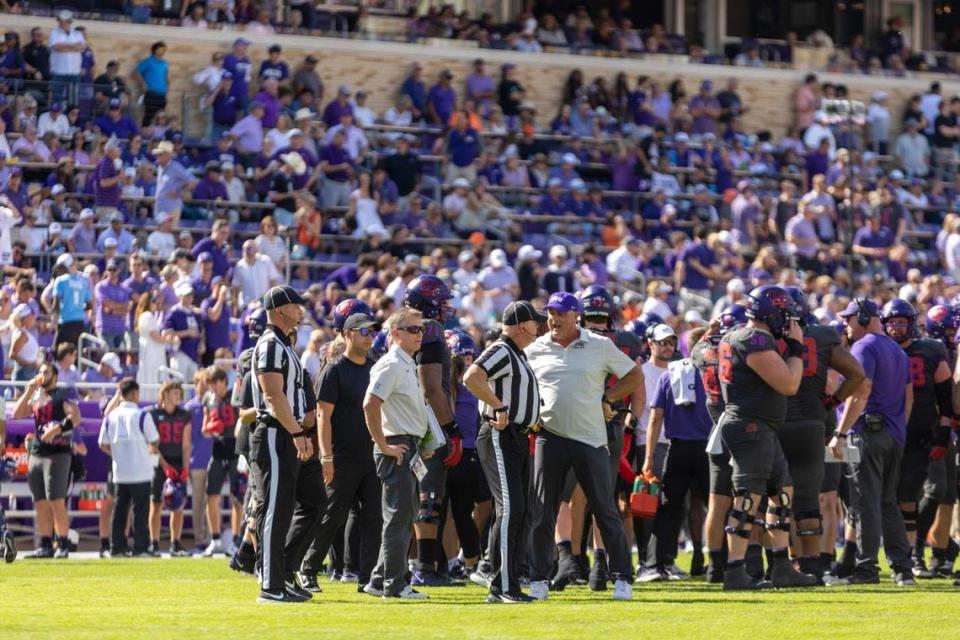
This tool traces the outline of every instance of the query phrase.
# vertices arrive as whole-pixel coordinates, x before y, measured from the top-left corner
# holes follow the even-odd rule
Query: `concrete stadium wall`
[[[679,76],[685,80],[689,96],[696,92],[700,80],[711,79],[717,84],[734,75],[739,78],[743,100],[751,108],[744,121],[748,131],[766,128],[781,136],[792,121],[792,94],[807,72],[793,70],[744,68],[669,61],[629,60],[599,56],[577,56],[558,54],[524,54],[447,45],[448,41],[440,41],[434,46],[298,36],[244,36],[253,42],[249,53],[257,68],[270,43],[280,43],[284,49],[284,58],[293,68],[310,52],[319,58],[318,68],[329,99],[339,83],[364,88],[370,96],[368,104],[381,113],[391,105],[410,66],[415,60],[425,67],[424,79],[431,85],[441,69],[450,68],[456,76],[455,85],[460,92],[474,57],[484,57],[492,74],[505,62],[518,62],[519,78],[538,109],[538,119],[546,126],[556,113],[564,81],[572,68],[581,68],[588,83],[601,74],[611,81],[618,72],[626,72],[632,81],[641,73],[666,83]],[[150,44],[161,39],[167,42],[173,77],[168,112],[179,114],[182,94],[194,95],[200,92],[190,81],[192,74],[207,65],[214,50],[226,51],[240,32],[224,31],[198,31],[179,28],[102,22],[83,22],[95,53],[99,74],[109,59],[119,60],[123,74],[129,74],[139,60],[148,55]],[[847,84],[852,98],[868,101],[872,91],[883,90],[890,94],[889,106],[897,123],[908,95],[924,92],[934,75],[911,79],[900,79],[821,73],[821,80]],[[0,25],[26,35],[30,27],[41,25],[46,31],[55,26],[52,19],[26,16],[1,15]],[[960,82],[940,77],[946,94],[960,93]]]

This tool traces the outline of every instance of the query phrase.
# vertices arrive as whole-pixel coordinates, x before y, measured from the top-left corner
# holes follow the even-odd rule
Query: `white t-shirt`
[[[652,359],[642,364],[641,369],[644,375],[644,379],[646,394],[646,400],[643,408],[643,412],[639,417],[639,422],[636,428],[637,434],[637,444],[644,444],[646,441],[647,427],[651,411],[651,407],[656,395],[658,383],[660,376],[668,370],[666,367],[661,368],[655,365]],[[668,441],[665,435],[665,428],[661,428],[658,440],[658,443],[667,443]]]
[[[59,138],[69,137],[71,128],[70,123],[66,115],[61,113],[55,118],[51,116],[50,111],[39,115],[37,126],[38,135],[42,137],[49,131],[53,131]]]
[[[85,38],[81,32],[73,29],[68,33],[58,26],[51,31],[49,39],[50,55],[50,70],[52,75],[80,75],[82,67],[82,51],[67,51],[61,52],[53,50],[55,46],[61,44],[85,44]]]
[[[235,267],[232,285],[240,289],[240,306],[245,307],[251,302],[263,296],[272,285],[280,282],[281,276],[272,260],[266,255],[258,254],[253,264],[248,263],[245,259],[238,262]]]
[[[675,315],[667,303],[654,297],[648,297],[644,302],[642,309],[642,313],[652,313],[657,315],[664,320],[667,320]]]
[[[623,378],[637,365],[619,349],[612,340],[587,330],[581,330],[579,335],[566,348],[554,341],[549,334],[539,338],[525,349],[529,364],[537,379],[541,398],[541,417],[544,428],[552,433],[595,447],[605,447],[607,443],[606,425],[602,409],[602,398],[607,378],[610,374]]]
[[[150,254],[162,256],[170,256],[176,248],[176,241],[172,233],[155,230],[148,235],[146,243],[146,249]]]
[[[142,409],[135,403],[124,401],[105,419],[98,438],[99,445],[107,444],[111,447],[113,482],[123,484],[143,483],[151,481],[154,475],[154,460],[148,447],[149,443],[158,443],[159,435],[153,420],[149,413]]]
[[[376,363],[371,370],[367,394],[375,395],[383,401],[381,408],[383,434],[388,436],[407,435],[421,438],[427,433],[428,427],[427,407],[418,378],[416,364],[412,357],[395,345],[382,357]]]
[[[0,206],[0,265],[8,265],[12,264],[12,245],[11,228],[15,225],[20,223],[21,219],[13,210],[7,207]]]

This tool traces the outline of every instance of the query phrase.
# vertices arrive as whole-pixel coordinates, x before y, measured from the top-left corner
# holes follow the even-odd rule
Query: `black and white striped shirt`
[[[492,390],[502,403],[508,406],[508,418],[510,423],[525,428],[532,427],[540,418],[540,398],[538,382],[524,354],[509,337],[503,336],[488,347],[475,362],[487,375]],[[482,402],[480,406],[481,415],[490,418],[494,417],[493,408]]]
[[[257,411],[257,420],[261,423],[276,423],[275,412],[269,405],[259,383],[258,375],[265,373],[280,373],[283,378],[283,391],[290,406],[295,419],[300,425],[311,408],[307,406],[307,399],[306,387],[309,383],[299,358],[287,337],[278,329],[272,325],[268,325],[254,347],[252,362],[252,378],[251,382],[254,405]]]

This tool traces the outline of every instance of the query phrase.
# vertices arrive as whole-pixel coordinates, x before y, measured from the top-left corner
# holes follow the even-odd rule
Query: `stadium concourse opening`
[[[567,610],[608,600],[684,600],[739,629],[743,625],[710,605],[734,601],[725,591],[760,591],[798,629],[839,590],[864,613],[880,607],[875,591],[899,590],[902,606],[952,590],[957,552],[956,343],[960,309],[960,220],[957,216],[960,99],[953,76],[952,8],[915,2],[706,3],[678,0],[639,13],[636,3],[545,3],[496,15],[392,2],[360,7],[293,2],[276,7],[215,2],[49,10],[7,2],[0,73],[0,343],[2,351],[0,452],[0,551],[30,608],[45,600],[51,575],[76,581],[76,607],[137,606],[133,633],[144,635],[171,609],[149,605],[170,579],[223,586],[239,619],[260,624],[246,603],[343,604],[346,619],[386,600],[559,606],[547,625],[563,636],[580,629]],[[205,598],[197,591],[181,620],[191,624]],[[869,616],[854,628],[878,629],[885,616]]]

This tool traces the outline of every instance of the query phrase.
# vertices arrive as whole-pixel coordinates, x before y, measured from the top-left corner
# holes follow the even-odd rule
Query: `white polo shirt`
[[[544,428],[553,433],[596,447],[607,446],[607,434],[602,408],[602,400],[607,376],[612,374],[621,379],[635,367],[636,363],[623,353],[609,338],[581,329],[580,336],[565,348],[553,341],[549,334],[542,336],[524,350],[539,383],[541,399],[541,419]]]
[[[148,443],[157,443],[160,437],[150,414],[135,403],[124,401],[104,419],[97,443],[111,445],[113,482],[123,484],[132,484],[150,482],[154,476],[154,463],[148,447]]]
[[[54,46],[61,44],[81,44],[85,43],[84,35],[79,31],[73,29],[68,33],[58,26],[52,30],[49,37],[50,57],[50,70],[52,75],[80,75],[82,67],[82,52],[71,51],[67,52],[54,51]]]
[[[419,381],[416,364],[413,358],[395,344],[371,369],[367,393],[377,396],[383,401],[381,409],[383,433],[388,436],[408,435],[422,438],[428,429],[427,405]]]

